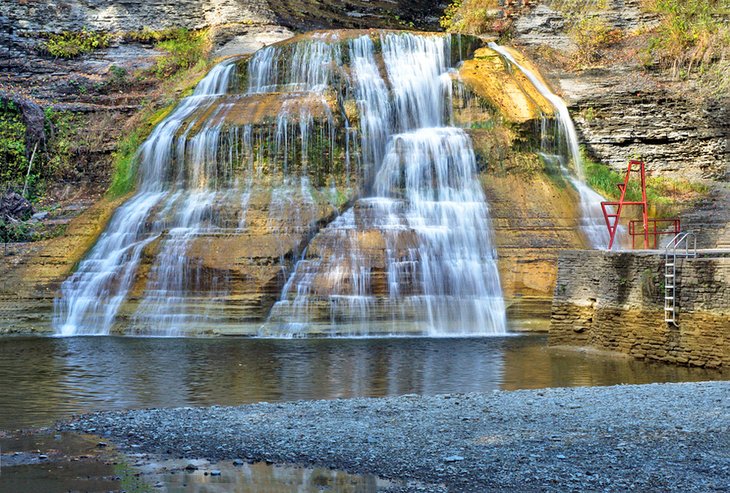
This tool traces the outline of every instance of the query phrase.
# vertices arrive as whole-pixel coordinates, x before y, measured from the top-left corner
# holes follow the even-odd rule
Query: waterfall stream
[[[375,59],[375,45],[368,35],[349,41],[349,54],[354,88],[362,121],[362,166],[366,171],[366,190],[372,190],[313,240],[325,254],[303,258],[297,265],[261,333],[262,335],[297,336],[318,318],[348,335],[367,335],[374,320],[391,327],[390,333],[413,332],[435,336],[474,334],[503,334],[507,328],[487,203],[479,182],[472,144],[465,132],[450,125],[452,84],[450,37],[384,34],[380,40],[385,73],[381,73]],[[383,242],[385,251],[385,286],[378,289],[372,275],[379,260],[373,256],[367,236]],[[275,65],[280,62],[269,58],[268,63]]]
[[[156,268],[158,276],[156,280],[167,293],[163,294],[158,290],[149,292],[148,297],[160,296],[166,299],[168,292],[183,291],[189,281],[164,260],[178,260],[188,238],[200,227],[200,220],[205,215],[204,204],[212,199],[211,192],[198,191],[186,197],[179,187],[185,178],[182,166],[174,180],[170,178],[171,164],[176,158],[180,161],[185,159],[187,131],[178,137],[180,130],[191,115],[201,108],[211,106],[227,89],[235,67],[230,61],[215,67],[198,85],[193,95],[182,101],[169,117],[157,126],[139,151],[139,192],[115,212],[107,228],[73,275],[62,284],[60,297],[55,300],[54,326],[58,335],[104,335],[109,333],[117,315],[131,288],[145,248],[159,238],[165,228],[172,231]],[[158,216],[165,219],[172,212],[176,217],[169,223],[162,219],[149,223],[150,216],[161,206],[163,211]],[[170,318],[176,301],[172,298],[169,305],[165,303],[156,305],[166,309]],[[176,149],[180,156],[173,156]]]
[[[563,99],[551,91],[541,80],[538,76],[518,62],[510,52],[492,41],[488,46],[498,53],[506,60],[524,74],[542,96],[554,106],[560,131],[566,142],[568,148],[569,158],[573,165],[574,174],[568,170],[566,160],[563,156],[555,155],[565,175],[575,188],[580,198],[581,222],[581,227],[590,245],[597,249],[604,249],[609,242],[609,235],[606,227],[601,205],[606,199],[589,187],[586,182],[585,173],[579,147],[577,133],[568,109]]]

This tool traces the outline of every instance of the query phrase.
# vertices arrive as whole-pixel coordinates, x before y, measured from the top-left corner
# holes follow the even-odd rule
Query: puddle
[[[357,493],[368,493],[395,486],[395,483],[367,475],[355,475],[323,468],[303,468],[299,467],[271,465],[263,463],[249,464],[242,461],[229,461],[214,464],[204,460],[171,460],[148,463],[137,468],[145,482],[154,486],[155,490],[167,493],[245,493],[256,492],[279,493],[313,493],[318,492]]]
[[[105,492],[120,491],[124,474],[123,465],[118,460],[118,454],[97,437],[69,434],[37,433],[20,434],[0,436],[0,490],[4,493],[45,493],[61,491]]]
[[[308,468],[272,465],[263,463],[249,464],[241,460],[212,463],[205,460],[156,460],[145,454],[122,455],[99,437],[68,433],[58,434],[39,432],[8,435],[0,435],[0,493],[84,492],[89,493],[125,492],[144,493],[248,493],[255,492],[278,493],[371,493],[397,484],[367,475],[353,475],[324,468]]]

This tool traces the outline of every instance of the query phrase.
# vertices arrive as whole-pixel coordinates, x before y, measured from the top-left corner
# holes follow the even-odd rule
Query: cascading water
[[[451,107],[450,39],[445,37],[386,34],[380,38],[385,74],[380,71],[375,60],[375,46],[368,35],[349,41],[350,68],[362,122],[362,165],[365,170],[375,170],[371,198],[362,199],[314,239],[313,245],[321,254],[305,256],[296,267],[261,333],[295,336],[319,318],[349,335],[367,335],[373,323],[389,325],[394,333],[410,331],[432,335],[501,334],[506,330],[505,310],[491,237],[488,207],[478,179],[476,161],[469,137],[460,129],[448,126]],[[372,254],[372,240],[384,245],[384,279],[373,279],[380,259]],[[392,98],[385,98],[389,86]]]
[[[601,202],[607,200],[592,189],[586,184],[583,163],[579,148],[579,141],[575,127],[566,104],[559,96],[555,94],[531,71],[518,62],[509,51],[492,41],[488,46],[499,54],[513,66],[523,73],[542,96],[553,105],[555,109],[559,127],[567,145],[569,153],[569,157],[573,164],[575,175],[571,174],[568,170],[563,156],[555,156],[565,175],[575,188],[580,198],[581,220],[581,227],[592,248],[605,249],[609,242],[609,237],[602,211]]]
[[[177,137],[178,132],[192,114],[201,108],[212,105],[218,95],[224,94],[236,66],[228,62],[217,66],[199,83],[193,95],[185,99],[162,123],[158,125],[141,148],[139,154],[140,191],[116,211],[109,225],[74,274],[62,284],[60,297],[56,299],[54,310],[54,326],[58,335],[103,335],[109,333],[116,316],[132,285],[143,250],[159,237],[166,225],[163,221],[158,221],[150,227],[148,219],[155,209],[165,202],[162,217],[170,212],[178,200],[185,200],[188,205],[195,207],[190,200],[173,191],[173,184],[181,179],[182,167],[176,181],[169,176],[175,150],[182,155],[185,151],[185,137]],[[190,215],[186,206],[178,215],[182,218]],[[185,229],[185,219],[175,225]],[[179,244],[180,238],[168,241]]]
[[[284,286],[259,334],[285,336],[324,333],[334,335],[368,335],[376,333],[447,335],[504,334],[506,322],[487,203],[482,189],[470,137],[451,125],[452,63],[451,37],[387,33],[359,35],[342,41],[337,34],[313,34],[301,40],[264,48],[245,62],[227,61],[217,66],[151,135],[139,150],[139,192],[116,211],[105,232],[63,287],[56,303],[54,323],[58,335],[109,334],[119,322],[127,333],[173,336],[241,322],[256,305],[268,309],[266,294],[245,287],[258,275],[266,286]],[[352,206],[333,219],[334,212],[349,201]]]

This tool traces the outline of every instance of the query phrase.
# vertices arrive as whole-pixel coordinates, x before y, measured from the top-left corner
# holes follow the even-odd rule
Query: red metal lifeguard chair
[[[653,249],[658,248],[659,243],[658,238],[662,235],[670,235],[675,236],[681,232],[681,224],[679,219],[648,219],[648,206],[646,188],[646,170],[644,161],[630,160],[623,183],[616,184],[621,192],[619,201],[607,201],[601,202],[603,212],[610,238],[608,247],[609,251],[613,246],[619,223],[624,206],[640,206],[642,210],[642,219],[629,221],[629,234],[632,239],[632,248],[636,249],[636,236],[643,236],[643,249],[650,249],[650,236],[653,236]],[[626,201],[626,196],[632,173],[638,173],[640,179],[641,201]],[[660,229],[662,225],[672,225],[671,230],[665,231]],[[615,207],[615,212],[611,212],[611,207]]]

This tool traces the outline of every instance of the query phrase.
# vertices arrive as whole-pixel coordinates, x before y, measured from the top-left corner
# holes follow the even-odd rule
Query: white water
[[[367,335],[375,323],[390,326],[393,333],[406,329],[435,336],[474,334],[504,334],[507,326],[486,199],[480,185],[471,141],[461,129],[448,126],[451,109],[450,39],[445,37],[386,34],[380,38],[387,82],[377,67],[374,44],[368,35],[352,40],[349,45],[352,77],[361,117],[362,165],[365,177],[374,176],[372,198],[362,199],[314,239],[321,255],[303,256],[283,290],[267,324],[262,329],[262,335],[295,336],[305,331],[314,320],[329,318],[329,326],[351,335]],[[372,275],[379,259],[367,246],[367,238],[382,238],[385,250],[386,293],[377,294]],[[271,65],[281,63],[269,58]],[[390,98],[384,97],[390,87]]]
[[[112,220],[95,245],[73,275],[62,284],[60,297],[55,300],[54,313],[54,327],[57,334],[65,336],[76,335],[109,335],[122,304],[127,298],[144,249],[159,237],[166,224],[159,220],[150,225],[148,219],[164,201],[163,213],[169,211],[180,198],[180,194],[171,192],[176,181],[172,177],[171,165],[176,153],[185,154],[185,135],[177,137],[178,132],[190,116],[200,108],[213,104],[227,89],[234,70],[233,63],[225,62],[215,67],[198,85],[193,95],[182,101],[172,114],[156,127],[139,151],[140,191],[114,213]],[[185,205],[177,216],[184,218],[190,215],[189,209],[199,208],[190,200],[185,200]],[[180,245],[186,243],[178,237],[187,235],[187,231],[181,231],[177,237],[167,241]],[[191,221],[183,221],[177,225],[185,230]]]
[[[249,60],[247,85],[236,95],[236,65],[230,61],[217,66],[151,135],[138,152],[140,191],[116,211],[108,227],[72,276],[64,283],[55,307],[54,325],[59,335],[106,335],[119,323],[130,334],[173,336],[226,321],[225,300],[230,280],[208,271],[192,252],[206,247],[206,238],[248,234],[251,195],[261,201],[258,178],[269,188],[269,202],[254,219],[272,232],[271,254],[279,256],[286,284],[261,334],[293,337],[324,321],[332,334],[370,335],[371,331],[439,335],[481,335],[505,333],[506,322],[488,209],[479,181],[471,140],[462,130],[451,126],[451,49],[449,37],[384,34],[378,50],[370,35],[343,42],[334,34],[260,50]],[[338,166],[347,171],[346,181],[360,184],[361,199],[315,237],[309,251],[297,252],[290,238],[312,235],[324,195],[334,202],[341,190],[312,180],[335,173]],[[236,112],[261,105],[281,104],[276,120],[229,126]],[[351,123],[340,102],[350,99],[357,107],[356,121]],[[348,49],[349,70],[344,69],[342,51]],[[301,258],[291,269],[290,255]],[[336,142],[344,148],[343,156],[336,152]],[[330,104],[334,93],[339,103]]]
[[[581,228],[590,245],[597,249],[606,249],[609,242],[609,236],[602,210],[601,203],[605,198],[590,188],[586,182],[584,169],[579,147],[579,141],[575,127],[566,104],[559,96],[554,93],[532,72],[517,61],[507,49],[492,42],[488,46],[498,53],[511,64],[523,73],[543,97],[551,103],[555,110],[561,132],[565,138],[569,153],[569,157],[573,165],[575,176],[569,173],[565,165],[561,162],[561,168],[575,188],[580,198],[581,222]]]

